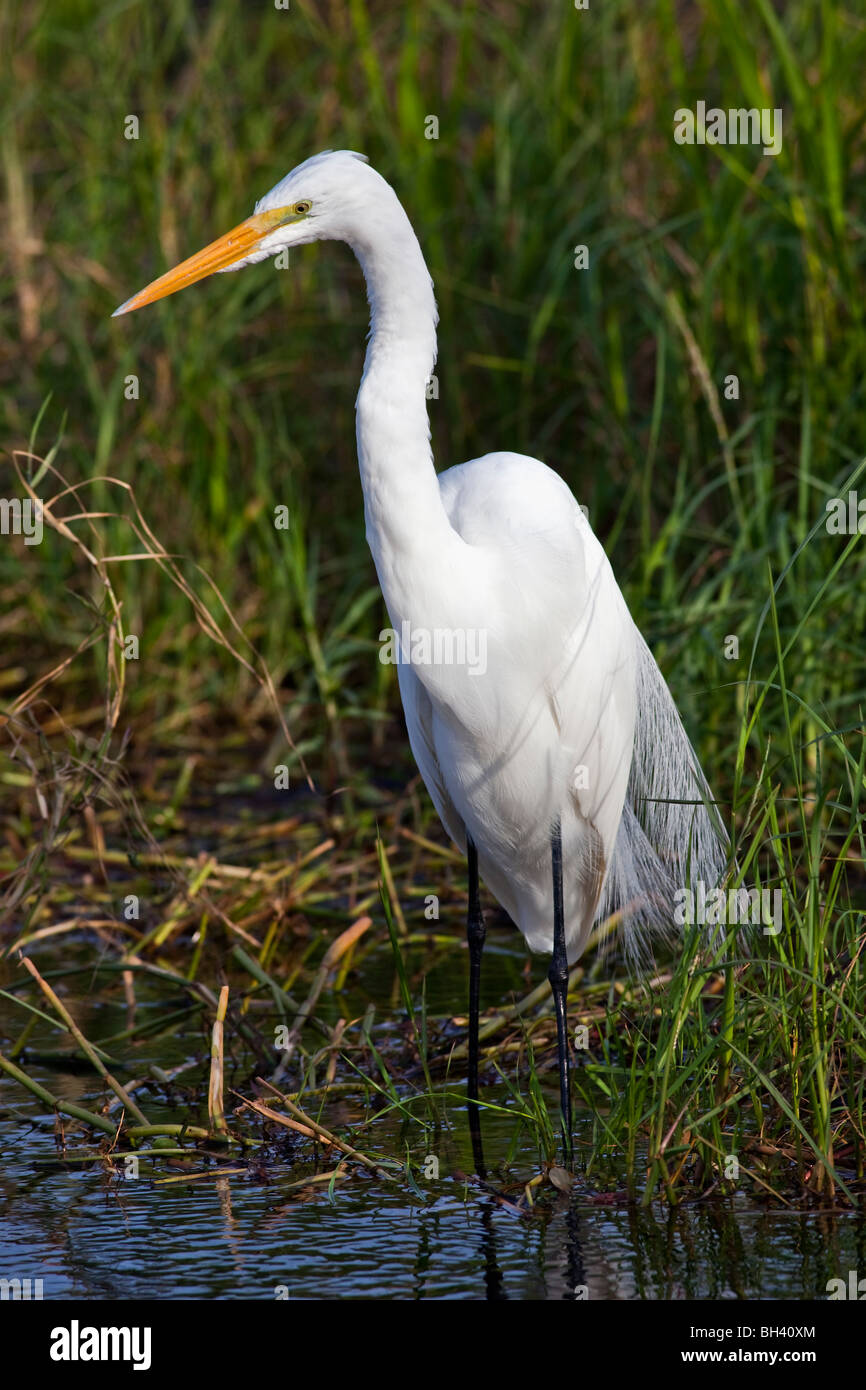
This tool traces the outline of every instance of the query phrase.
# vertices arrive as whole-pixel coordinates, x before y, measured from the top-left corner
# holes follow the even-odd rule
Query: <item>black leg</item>
[[[481,1143],[480,1116],[478,1108],[479,1082],[479,1015],[481,960],[486,933],[480,902],[477,849],[467,833],[467,851],[469,890],[467,933],[470,961],[468,1056],[468,1078],[469,1118],[475,1162],[479,1177],[485,1176]]]
[[[553,885],[554,925],[553,954],[549,974],[553,994],[557,1025],[558,1052],[560,1079],[561,1120],[566,1160],[570,1163],[572,1159],[572,1122],[566,1002],[568,978],[563,895],[563,874],[561,824],[558,816],[551,832],[551,850]]]

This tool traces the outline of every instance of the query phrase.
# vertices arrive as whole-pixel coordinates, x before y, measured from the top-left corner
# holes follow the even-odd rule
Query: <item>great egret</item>
[[[479,898],[479,872],[534,951],[552,951],[550,973],[557,1025],[562,1125],[568,1154],[572,1143],[566,996],[569,966],[581,955],[595,920],[620,908],[632,944],[641,942],[645,928],[671,919],[676,892],[691,880],[716,884],[726,861],[725,839],[703,777],[664,679],[631,617],[602,548],[566,483],[539,460],[510,452],[491,453],[436,475],[431,451],[426,388],[435,364],[437,312],[432,281],[410,222],[392,187],[354,151],[325,151],[300,164],[258,202],[251,217],[119,306],[116,316],[140,308],[217,271],[232,271],[317,239],[347,242],[365,274],[370,311],[369,343],[355,412],[367,535],[387,608],[400,644],[399,684],[412,749],[431,798],[448,833],[467,853],[469,880],[469,1113],[477,1136],[479,980],[485,929]]]

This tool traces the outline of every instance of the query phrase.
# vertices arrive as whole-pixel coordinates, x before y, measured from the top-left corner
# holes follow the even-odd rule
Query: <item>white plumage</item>
[[[726,862],[725,837],[668,689],[633,621],[601,546],[565,482],[538,460],[509,452],[493,453],[435,475],[425,392],[436,360],[436,308],[431,280],[411,224],[391,187],[359,155],[339,150],[318,155],[293,170],[258,203],[252,217],[120,307],[125,313],[218,270],[234,270],[291,246],[324,239],[348,242],[363,268],[370,306],[370,336],[355,415],[367,537],[394,630],[426,633],[432,640],[426,662],[399,665],[399,682],[412,747],[426,786],[449,835],[463,848],[469,834],[478,852],[481,874],[535,951],[553,948],[552,834],[561,825],[565,940],[569,962],[581,955],[596,918],[620,907],[633,946],[672,917],[675,891],[699,880],[715,886]],[[484,666],[436,657],[436,633],[483,636]],[[562,948],[551,975],[558,1006],[564,1121],[568,1108]],[[470,1030],[470,1096],[477,1095],[477,978],[483,929],[476,925],[476,971]],[[441,396],[448,393],[451,367],[441,366]]]
[[[468,628],[487,620],[486,675],[456,669],[432,672],[411,663],[399,666],[400,689],[413,753],[440,818],[453,839],[463,848],[467,828],[478,848],[482,876],[534,951],[551,951],[553,911],[550,866],[550,826],[557,815],[562,825],[567,946],[570,963],[581,955],[594,921],[620,908],[629,950],[642,952],[648,931],[669,925],[676,889],[697,878],[716,884],[725,864],[724,835],[709,803],[709,792],[662,675],[631,617],[600,544],[563,480],[535,459],[513,454],[493,454],[447,471],[438,478],[446,514],[457,533],[479,553],[476,585],[461,607]]]
[[[628,614],[605,555],[564,481],[538,461],[515,454],[492,454],[444,473],[439,482],[449,522],[471,551],[473,577],[461,586],[459,616],[466,627],[486,631],[486,673],[480,676],[458,667],[429,675],[423,667],[401,666],[400,685],[413,752],[440,817],[456,843],[465,846],[465,826],[477,846],[481,875],[535,951],[552,950],[553,915],[549,830],[558,815],[562,825],[566,935],[570,960],[577,959],[589,934],[617,834],[630,770],[635,714],[635,644]]]

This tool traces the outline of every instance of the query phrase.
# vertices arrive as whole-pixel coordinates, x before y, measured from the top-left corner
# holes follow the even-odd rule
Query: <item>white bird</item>
[[[369,342],[356,407],[357,441],[367,536],[390,619],[402,645],[398,676],[411,747],[442,824],[469,858],[469,1110],[477,1138],[479,978],[484,929],[478,891],[479,872],[533,950],[553,952],[550,976],[557,1015],[563,1133],[570,1154],[571,1122],[565,997],[569,966],[582,954],[595,922],[620,908],[629,943],[640,946],[648,929],[670,923],[677,891],[698,880],[715,886],[726,864],[726,837],[666,683],[630,615],[603,549],[563,478],[534,458],[506,451],[490,453],[436,475],[431,449],[426,390],[435,364],[437,312],[431,278],[410,221],[391,186],[354,151],[326,151],[299,165],[261,198],[250,218],[119,306],[117,316],[153,302],[216,271],[232,271],[317,239],[344,241],[355,252],[365,276],[370,310]]]

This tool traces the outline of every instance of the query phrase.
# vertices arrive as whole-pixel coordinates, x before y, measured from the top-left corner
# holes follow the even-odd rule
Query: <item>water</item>
[[[277,1178],[265,1184],[234,1176],[158,1188],[143,1180],[118,1184],[91,1172],[42,1174],[22,1157],[5,1160],[0,1181],[0,1270],[8,1277],[42,1279],[44,1298],[407,1299],[571,1299],[584,1288],[592,1299],[721,1299],[826,1298],[827,1280],[866,1265],[862,1224],[852,1217],[760,1211],[742,1197],[666,1213],[616,1210],[561,1198],[554,1209],[537,1218],[515,1217],[482,1196],[464,1202],[462,1185],[446,1179],[424,1205],[363,1175],[342,1184],[332,1204],[324,1195],[298,1203]],[[3,1143],[7,1147],[16,1129],[3,1121]],[[29,1135],[26,1148],[50,1147],[45,1131],[41,1146]]]
[[[324,1188],[292,1186],[313,1173],[309,1144],[275,1133],[260,1162],[191,1155],[191,1170],[209,1170],[195,1181],[168,1158],[126,1181],[96,1164],[65,1166],[56,1160],[54,1125],[31,1096],[9,1079],[0,1077],[0,1277],[41,1279],[44,1298],[404,1299],[826,1299],[828,1281],[866,1267],[866,1229],[855,1215],[770,1208],[745,1194],[702,1201],[671,1211],[658,1204],[648,1211],[577,1189],[569,1198],[549,1188],[534,1214],[519,1216],[475,1183],[459,1080],[444,1105],[446,1125],[423,1139],[439,1162],[439,1176],[391,1183],[357,1168],[329,1197]],[[142,1075],[150,1061],[165,1069],[191,1058],[197,1063],[167,1091],[137,1093],[150,1118],[200,1121],[207,1028],[196,1024],[183,1033],[135,1044],[124,1056],[131,1066],[122,1079]],[[513,1199],[539,1168],[535,1143],[508,1115],[486,1114],[484,1131],[487,1166]],[[65,1068],[62,1059],[32,1060],[59,1046],[58,1034],[40,1025],[31,1037],[27,1070],[55,1092],[93,1106],[100,1092],[88,1070]],[[65,999],[93,1041],[125,1026],[118,988],[99,987]],[[356,1142],[375,1156],[400,1155],[408,1141],[418,1162],[418,1134],[393,1110],[374,1118]],[[368,957],[355,988],[359,1013],[373,997],[389,1017],[393,970],[386,947]],[[492,942],[487,976],[491,993],[515,986],[524,956],[505,936]],[[428,999],[431,1011],[463,988],[463,954],[455,951],[429,973]],[[138,984],[139,1020],[169,1006],[150,980]],[[326,1112],[331,1123],[365,1118],[360,1101],[348,1094]],[[0,998],[0,1030],[15,1037],[21,1026],[21,1014]],[[228,1084],[251,1096],[250,1073],[236,1064]],[[588,1117],[577,1114],[577,1148]],[[244,1170],[232,1176],[216,1172],[218,1164]],[[506,1101],[502,1086],[485,1094]]]

